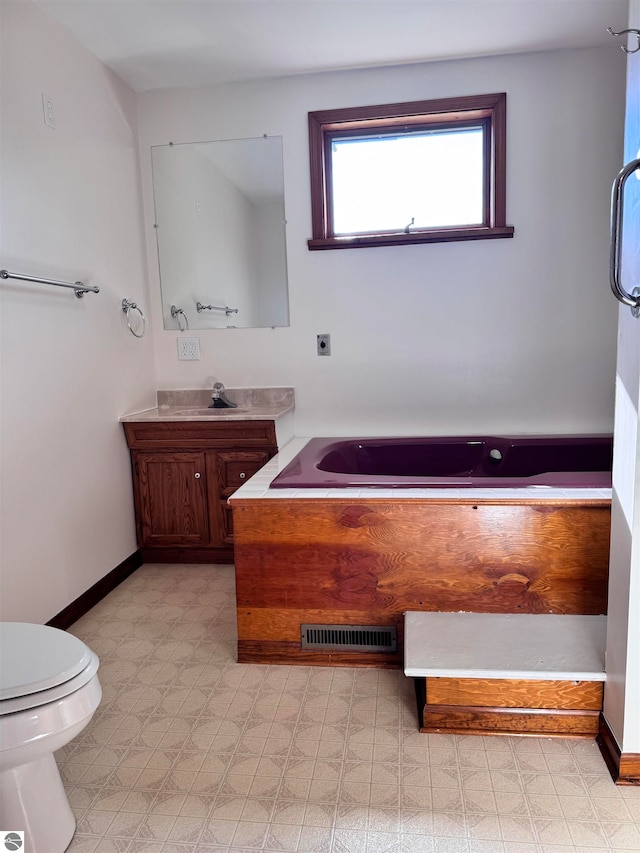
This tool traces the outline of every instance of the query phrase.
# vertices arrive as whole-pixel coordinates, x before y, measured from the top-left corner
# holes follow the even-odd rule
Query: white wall
[[[640,754],[640,599],[640,319],[633,317],[628,307],[619,306],[615,423],[615,445],[613,479],[612,521],[607,636],[607,681],[605,685],[604,715],[623,753]],[[640,186],[633,176],[627,180],[625,192],[625,221],[629,227],[625,231],[622,244],[622,286],[631,291],[640,273]],[[628,61],[626,125],[624,163],[637,159],[640,148],[640,57],[630,55]],[[640,28],[640,0],[631,0],[629,27]]]
[[[150,145],[268,135],[283,135],[291,328],[200,331],[201,362],[177,362],[174,332],[157,331],[155,342],[158,387],[205,387],[214,377],[229,385],[294,384],[297,434],[383,434],[582,431],[603,431],[612,429],[616,311],[607,286],[609,184],[619,168],[624,110],[624,54],[608,47],[313,75],[191,91],[151,92],[140,96],[141,162],[154,319],[161,319],[151,200]],[[515,239],[506,240],[309,252],[305,241],[311,236],[307,126],[307,111],[500,91],[508,92],[507,221],[516,227]],[[316,333],[332,335],[332,356],[316,356]]]
[[[101,291],[78,300],[70,290],[10,281],[0,282],[1,347],[1,522],[1,619],[46,622],[136,550],[129,458],[118,415],[153,404],[154,387],[152,335],[137,341],[123,325],[120,301],[124,296],[148,308],[142,239],[134,94],[59,26],[30,2],[2,2],[1,265],[14,272],[99,285]],[[57,129],[44,126],[41,91],[54,99]]]

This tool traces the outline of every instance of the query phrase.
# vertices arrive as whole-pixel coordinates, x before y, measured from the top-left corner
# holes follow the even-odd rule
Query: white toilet
[[[62,853],[71,842],[75,829],[75,818],[70,808],[53,753],[77,736],[89,722],[100,702],[102,693],[97,673],[99,661],[96,655],[78,638],[59,629],[27,623],[0,623],[0,830],[25,832],[25,851],[32,853]]]

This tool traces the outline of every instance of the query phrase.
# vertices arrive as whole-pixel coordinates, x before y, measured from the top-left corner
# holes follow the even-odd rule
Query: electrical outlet
[[[317,334],[317,354],[320,356],[331,356],[331,351],[330,334]]]
[[[42,101],[44,120],[44,124],[54,129],[56,128],[56,122],[53,101],[51,97],[44,92],[42,92]]]
[[[200,360],[200,355],[199,338],[183,337],[177,338],[178,358],[180,360]]]

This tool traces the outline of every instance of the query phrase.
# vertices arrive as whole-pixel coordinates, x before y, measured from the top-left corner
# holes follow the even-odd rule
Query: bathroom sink
[[[215,417],[229,415],[247,414],[248,410],[243,408],[210,408],[187,408],[176,411],[171,411],[171,415],[181,417]]]

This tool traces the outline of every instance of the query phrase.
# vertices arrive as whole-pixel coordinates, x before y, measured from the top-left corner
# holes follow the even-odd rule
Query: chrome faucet
[[[212,402],[209,408],[236,408],[238,404],[229,401],[226,395],[224,386],[220,381],[213,384],[212,393]]]

